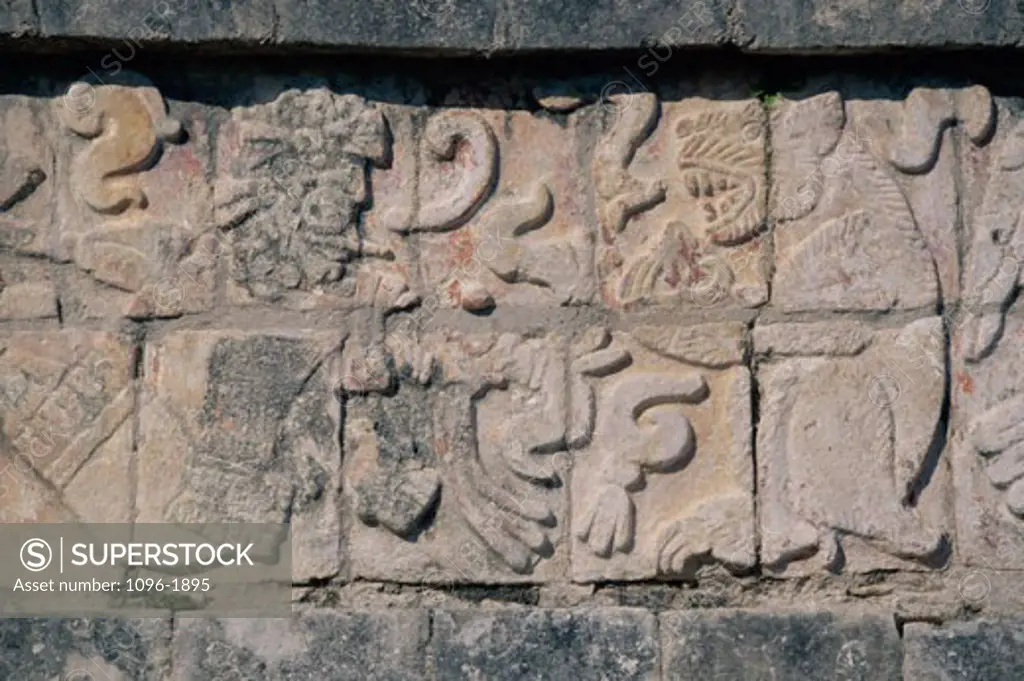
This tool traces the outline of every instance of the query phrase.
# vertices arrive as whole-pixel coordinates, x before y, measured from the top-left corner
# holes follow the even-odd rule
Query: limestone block
[[[51,142],[46,130],[48,119],[40,99],[20,95],[0,95],[0,252],[0,320],[15,319],[53,318],[57,316],[57,294],[51,265],[37,259],[25,257],[45,253],[50,234],[52,220],[54,160]]]
[[[901,681],[902,656],[900,638],[890,614],[815,612],[762,612],[718,610],[698,612],[671,611],[660,616],[660,626],[665,681],[688,681],[692,679],[723,681],[738,679],[751,681]],[[913,677],[907,677],[907,681],[918,681]]]
[[[214,189],[215,222],[225,234],[229,250],[229,300],[235,305],[272,304],[299,310],[375,306],[385,311],[412,303],[409,281],[413,270],[407,242],[383,228],[370,233],[360,227],[363,212],[373,200],[370,167],[392,164],[391,132],[381,111],[358,94],[333,92],[324,82],[314,81],[282,90],[268,103],[235,108],[219,132],[217,178]]]
[[[429,117],[422,131],[418,213],[410,229],[422,233],[420,258],[427,293],[442,294],[451,306],[482,313],[497,305],[544,307],[588,302],[593,295],[593,252],[585,209],[586,185],[578,159],[584,133],[581,114],[570,115],[567,124],[545,115],[517,109],[505,110],[506,102],[485,102],[496,107],[485,109],[458,108],[444,109]],[[447,100],[454,105],[464,104],[455,92]]]
[[[524,679],[599,681],[610,679],[625,681],[655,681],[660,678],[656,620],[652,614],[643,610],[622,608],[596,608],[572,611],[532,609],[528,611],[497,614],[435,612],[431,656],[439,678],[470,681],[477,679],[508,681]]]
[[[345,406],[345,485],[352,513],[350,544],[353,576],[377,580],[440,583],[484,582],[495,583],[547,581],[564,576],[567,570],[565,473],[568,467],[566,425],[567,393],[564,339],[557,336],[524,337],[513,333],[474,334],[440,330],[420,338],[388,336],[390,364],[397,368],[386,393],[349,393]]]
[[[654,92],[615,92],[603,98],[604,125],[591,162],[593,191],[600,225],[596,258],[602,300],[611,307],[656,303],[703,308],[717,306],[757,307],[767,301],[770,244],[760,237],[766,216],[765,123],[760,102],[751,98],[710,99],[709,91],[660,100]]]
[[[0,657],[0,678],[24,681],[51,681],[55,679],[70,681],[91,681],[95,679],[110,681],[165,681],[170,671],[171,624],[169,620],[96,618],[92,619],[12,619],[0,619],[0,641],[4,642],[3,653]]]
[[[766,325],[755,328],[755,350],[761,357],[757,375],[760,389],[760,420],[758,428],[758,483],[762,563],[767,572],[780,575],[805,575],[820,570],[861,572],[883,569],[918,570],[941,566],[948,558],[948,470],[944,452],[945,426],[942,418],[946,378],[946,342],[940,318],[925,318],[898,328],[873,329],[848,321],[829,332],[823,330],[824,323]]]
[[[186,619],[176,623],[173,646],[175,667],[169,681],[320,681],[326,679],[365,679],[369,681],[412,681],[424,678],[425,650],[430,629],[427,611],[396,611],[369,613],[309,611],[294,614],[291,619]]]
[[[208,176],[210,163],[204,110],[198,105],[181,106],[172,116],[161,93],[147,78],[126,70],[104,83],[93,77],[71,83],[51,104],[52,114],[59,125],[57,220],[59,233],[51,246],[51,257],[74,265],[67,277],[69,314],[84,318],[130,317],[135,318],[168,317],[208,310],[213,303],[217,248],[210,224]]]
[[[131,515],[132,485],[131,481],[133,384],[133,347],[128,339],[112,333],[82,330],[42,332],[16,332],[0,337],[0,401],[3,405],[2,436],[9,445],[0,456],[0,519],[4,522],[63,522],[79,518],[92,522],[128,522]]]
[[[964,146],[985,142],[995,122],[991,94],[982,86],[957,89],[916,88],[901,97],[869,84],[850,84],[839,91],[824,83],[774,101],[771,115],[774,179],[770,204],[775,226],[776,268],[773,283],[773,304],[785,311],[880,311],[931,307],[941,299],[958,298],[957,189],[958,164],[951,136],[962,133]]]
[[[1024,656],[1020,642],[1024,637],[1024,624],[1018,619],[996,619],[972,622],[952,623],[940,628],[925,624],[909,624],[904,631],[905,656],[904,669],[904,681],[990,681],[1018,679],[1024,675]]]
[[[738,322],[691,326],[641,326],[627,333],[592,329],[574,348],[569,375],[571,399],[570,444],[575,451],[572,479],[573,579],[577,581],[609,581],[675,577],[692,578],[700,566],[713,561],[741,571],[755,564],[751,379],[744,362],[746,327]]]
[[[139,419],[138,522],[291,522],[293,575],[295,582],[338,574],[341,567],[341,520],[338,505],[340,408],[332,393],[343,332],[182,330],[173,332],[146,345],[142,381],[144,391]]]

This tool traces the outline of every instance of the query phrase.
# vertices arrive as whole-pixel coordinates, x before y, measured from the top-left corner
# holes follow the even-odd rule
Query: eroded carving
[[[707,337],[708,343],[688,342],[668,328],[646,327],[633,334],[608,333],[595,328],[579,341],[571,367],[570,444],[576,451],[573,483],[575,546],[572,573],[577,580],[636,579],[663,576],[691,578],[705,562],[720,562],[736,570],[753,565],[753,506],[749,375],[737,365],[745,354],[741,351],[742,325],[720,324],[687,329],[686,338]],[[726,343],[705,353],[717,331]]]
[[[695,99],[660,103],[655,95],[646,93],[611,97],[618,116],[595,150],[593,173],[602,237],[596,257],[606,302],[618,305],[679,300],[707,306],[727,298],[746,306],[756,306],[767,300],[761,242],[755,238],[765,223],[764,136],[762,114],[757,101],[725,103]]]
[[[835,337],[835,350],[823,346],[832,335],[821,335],[815,327],[794,324],[758,333],[758,352],[772,352],[780,342],[792,359],[773,360],[761,367],[762,404],[759,432],[759,488],[762,492],[762,558],[768,570],[788,574],[817,569],[862,571],[887,567],[895,557],[913,565],[933,565],[945,559],[946,545],[941,504],[942,481],[935,458],[944,439],[940,421],[945,383],[945,343],[941,320],[934,318],[915,322],[898,331],[876,331],[870,344],[853,347],[843,338]]]
[[[295,571],[307,578],[329,576],[338,570],[339,558],[336,538],[340,532],[336,496],[339,483],[339,426],[332,394],[340,334],[247,333],[243,332],[188,331],[173,334],[147,347],[144,370],[145,398],[140,417],[139,518],[141,522],[288,522],[292,525]]]
[[[456,561],[461,574],[449,578],[460,581],[474,575],[514,581],[534,575],[542,560],[554,558],[559,537],[558,520],[562,518],[559,463],[553,455],[565,449],[566,384],[564,363],[553,339],[530,339],[508,334],[488,338],[441,334],[416,344],[434,352],[405,351],[392,341],[390,351],[397,375],[393,393],[348,397],[346,435],[353,448],[346,473],[355,494],[358,515],[365,525],[385,528],[394,539],[369,531],[356,532],[356,572],[369,576],[402,572],[390,559],[385,563],[374,558],[384,545],[405,556],[405,569],[447,569],[444,552],[466,538],[478,549]]]
[[[216,223],[232,235],[232,278],[250,297],[270,302],[295,297],[299,306],[314,304],[310,293],[368,304],[381,303],[386,308],[405,305],[413,301],[400,266],[392,263],[401,253],[391,241],[374,239],[360,230],[360,218],[369,201],[368,172],[370,164],[386,164],[390,157],[390,134],[382,114],[358,95],[336,93],[325,87],[285,91],[271,103],[235,110],[231,142],[235,152],[227,176],[219,177],[215,189]]]

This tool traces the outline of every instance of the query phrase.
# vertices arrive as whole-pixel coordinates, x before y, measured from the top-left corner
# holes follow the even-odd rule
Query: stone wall
[[[789,59],[759,54],[864,47],[1004,46],[1019,40],[1008,4],[932,8],[913,2],[838,11],[781,2],[659,8],[663,16],[700,16],[711,22],[693,34],[637,9],[564,2],[556,18],[536,2],[367,3],[338,24],[338,3],[316,2],[299,20],[295,3],[205,4],[154,29],[137,6],[1,2],[0,92],[0,522],[290,522],[293,534],[294,619],[0,620],[0,681],[361,679],[992,680],[1024,678],[1024,309],[1018,299],[1024,260],[1024,105],[1012,55],[994,71],[990,54]],[[496,62],[454,57],[517,50],[531,53]],[[874,34],[852,26],[870,9]],[[553,59],[554,48],[594,50]]]

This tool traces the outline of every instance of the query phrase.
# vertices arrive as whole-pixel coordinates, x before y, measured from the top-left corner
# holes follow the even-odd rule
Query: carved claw
[[[635,512],[633,501],[626,490],[609,484],[600,495],[597,502],[585,515],[577,536],[580,540],[586,542],[591,551],[599,557],[608,558],[615,552],[626,553],[632,548],[634,536]]]
[[[964,322],[965,356],[969,362],[978,362],[990,353],[995,346],[1002,334],[1004,320],[1002,313],[986,313],[982,314],[970,314]]]

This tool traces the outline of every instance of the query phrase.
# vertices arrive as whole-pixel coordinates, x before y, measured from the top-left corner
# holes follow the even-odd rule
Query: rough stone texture
[[[171,629],[169,620],[147,619],[118,620],[114,619],[69,620],[55,619],[1,619],[0,628],[0,678],[23,681],[50,681],[55,678],[70,681],[91,681],[98,678],[113,681],[165,681],[170,671],[170,656]]]
[[[898,0],[883,3],[855,0],[838,3],[816,2],[794,2],[790,0],[736,0],[735,17],[741,27],[738,39],[751,50],[784,52],[885,50],[892,47],[921,48],[926,47],[951,48],[979,45],[990,46],[1020,45],[1021,28],[1024,22],[1019,5],[1008,0]]]
[[[384,613],[344,613],[311,611],[294,614],[291,619],[202,619],[184,620],[175,627],[174,640],[175,666],[169,681],[290,681],[332,679],[362,679],[377,681],[410,681],[424,678],[425,652],[429,630],[428,612],[396,610]]]
[[[496,680],[533,679],[544,681],[571,678],[587,681],[614,679],[625,681],[655,681],[660,677],[656,618],[649,612],[632,609],[598,609],[576,611],[542,610],[505,613],[437,612],[434,616],[434,632],[430,653],[438,678],[470,681],[483,678]]]
[[[691,679],[742,679],[752,681],[831,681],[845,679],[867,681],[901,681],[901,645],[893,619],[879,615],[847,613],[762,613],[743,611],[721,611],[717,612],[669,612],[659,616],[663,656],[664,681],[687,681]],[[912,677],[906,677],[907,681],[917,681]]]
[[[956,623],[940,628],[924,624],[909,624],[904,631],[905,656],[904,669],[904,681],[1007,681],[1019,678],[1024,674],[1024,624],[1018,619],[986,620],[967,623]]]
[[[956,161],[950,128],[963,135],[962,146],[986,139],[994,124],[992,98],[984,88],[944,89],[917,87],[903,98],[884,99],[886,90],[863,82],[837,90],[826,83],[781,99],[771,107],[774,179],[770,207],[775,223],[776,268],[773,283],[773,304],[785,311],[841,310],[860,311],[923,308],[958,296]]]
[[[743,367],[745,327],[741,324],[711,324],[697,327],[643,326],[628,334],[608,334],[596,328],[577,344],[570,372],[572,387],[571,415],[578,420],[570,434],[572,446],[577,450],[573,472],[573,578],[582,582],[680,576],[690,578],[701,564],[718,561],[734,569],[751,568],[755,563],[753,489],[751,387],[749,372]]]
[[[476,335],[442,332],[419,340],[394,333],[387,338],[398,370],[392,394],[355,394],[346,402],[346,442],[345,487],[354,494],[351,544],[354,577],[432,583],[471,582],[544,581],[566,573],[567,549],[563,540],[567,515],[564,483],[567,391],[564,340],[557,337],[526,339],[512,334]]]
[[[767,245],[758,235],[765,223],[765,127],[762,108],[756,100],[722,101],[706,99],[716,95],[723,100],[733,99],[740,87],[727,84],[714,91],[687,92],[662,102],[651,92],[608,95],[604,130],[595,150],[590,172],[600,228],[596,258],[603,302],[613,308],[641,303],[658,303],[701,308],[723,305],[755,307],[767,302]]]
[[[102,83],[87,79],[70,83],[62,96],[53,100],[53,116],[58,125],[58,165],[61,170],[56,218],[59,230],[52,245],[52,257],[76,265],[67,273],[68,307],[72,315],[85,318],[126,316],[135,318],[166,317],[207,310],[212,306],[216,257],[216,238],[210,231],[205,120],[199,107],[184,106],[178,116],[169,116],[162,94],[144,76],[125,71]]]
[[[334,576],[341,570],[342,552],[338,503],[340,409],[333,395],[337,359],[344,333],[264,332],[218,331],[180,331],[147,344],[143,364],[143,394],[139,423],[138,522],[291,522],[292,528],[294,581]]]
[[[758,472],[762,547],[761,558],[766,570],[782,574],[805,574],[819,569],[861,571],[942,565],[948,558],[949,545],[945,529],[948,523],[947,464],[940,459],[945,433],[940,426],[944,399],[946,352],[941,319],[928,317],[900,328],[873,331],[843,327],[844,334],[822,333],[819,325],[787,324],[777,328],[759,326],[755,331],[755,352],[766,357],[759,368],[760,418],[758,429]],[[778,347],[783,358],[771,357]]]
[[[113,333],[83,330],[70,330],[55,332],[16,332],[0,336],[0,397],[3,401],[2,435],[5,446],[0,455],[0,518],[4,522],[62,522],[78,518],[93,522],[128,522],[131,512],[132,487],[129,469],[132,446],[132,412],[134,403],[133,350],[128,339]]]

